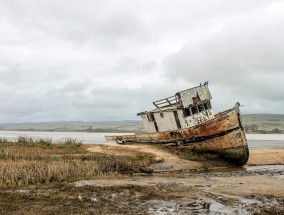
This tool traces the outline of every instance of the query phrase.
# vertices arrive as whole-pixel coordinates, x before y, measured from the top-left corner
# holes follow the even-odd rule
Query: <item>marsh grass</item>
[[[69,138],[67,138],[64,143],[62,143],[58,144],[58,147],[61,148],[69,147],[76,148],[80,147],[82,145],[82,141],[79,141],[75,139]]]
[[[84,145],[77,141],[71,141],[62,147],[58,147],[58,144],[52,144],[50,140],[39,140],[35,141],[30,138],[19,138],[17,142],[5,142],[0,143],[0,187],[5,188],[12,188],[33,185],[39,186],[40,185],[61,182],[69,182],[78,179],[84,179],[96,176],[115,174],[127,174],[141,171],[149,165],[154,163],[154,157],[149,155],[143,154],[135,156],[117,156],[100,153],[89,153]]]
[[[5,138],[0,138],[0,143],[7,143],[9,141]]]

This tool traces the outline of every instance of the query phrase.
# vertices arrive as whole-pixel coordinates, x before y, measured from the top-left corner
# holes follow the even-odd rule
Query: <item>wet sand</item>
[[[225,162],[219,161],[190,161],[151,145],[111,145],[109,146],[92,146],[88,149],[93,152],[103,152],[118,155],[127,153],[134,155],[141,152],[154,154],[160,163],[155,164],[150,167],[154,170],[154,174],[150,175],[134,175],[126,177],[109,179],[102,179],[78,181],[74,185],[79,187],[83,186],[108,187],[118,187],[137,186],[155,190],[163,193],[163,198],[154,197],[149,200],[137,200],[136,205],[129,202],[123,202],[128,207],[134,209],[142,208],[151,214],[198,214],[196,213],[216,214],[220,213],[227,214],[284,214],[284,148],[272,149],[256,149],[250,150],[250,157],[248,163],[243,167],[233,167]]]

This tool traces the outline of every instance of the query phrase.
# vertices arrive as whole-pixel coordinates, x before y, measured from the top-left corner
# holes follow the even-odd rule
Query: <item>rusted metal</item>
[[[185,148],[201,152],[211,152],[218,153],[227,160],[241,166],[247,162],[249,155],[248,147],[240,116],[239,103],[236,103],[234,107],[218,114],[214,115],[209,102],[211,95],[206,84],[177,93],[177,103],[169,107],[159,108],[153,111],[140,113],[146,131],[151,131],[153,132],[141,133],[137,133],[133,135],[111,136],[106,136],[106,140],[114,141],[121,143],[133,142],[142,143],[178,143],[178,147]],[[199,107],[199,112],[194,114],[190,112],[190,116],[185,116],[184,113],[185,108],[192,107],[201,104],[204,106]],[[181,103],[184,107],[180,107]],[[149,113],[152,116],[149,118]]]

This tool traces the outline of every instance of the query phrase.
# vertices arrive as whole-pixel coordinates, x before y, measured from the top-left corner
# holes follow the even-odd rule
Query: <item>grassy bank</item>
[[[74,180],[90,178],[90,177],[114,174],[121,174],[145,171],[147,171],[147,166],[154,162],[154,157],[146,154],[142,154],[135,156],[120,156],[108,155],[100,153],[89,153],[84,145],[77,141],[69,139],[60,144],[53,144],[51,140],[33,140],[29,138],[20,137],[16,142],[11,142],[4,140],[0,140],[0,188],[10,188],[23,187],[31,185],[37,185],[35,186],[60,182],[69,182]]]

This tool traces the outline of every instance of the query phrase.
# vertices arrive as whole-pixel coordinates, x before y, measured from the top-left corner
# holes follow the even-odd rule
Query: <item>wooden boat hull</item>
[[[249,156],[249,152],[247,142],[241,120],[238,102],[233,108],[215,115],[214,119],[193,127],[178,130],[161,132],[149,133],[138,133],[133,135],[111,136],[106,136],[106,140],[111,141],[115,141],[119,143],[135,142],[140,143],[177,143],[177,147],[182,148],[187,148],[199,152],[211,152],[220,154],[222,158],[241,167],[247,163]]]

